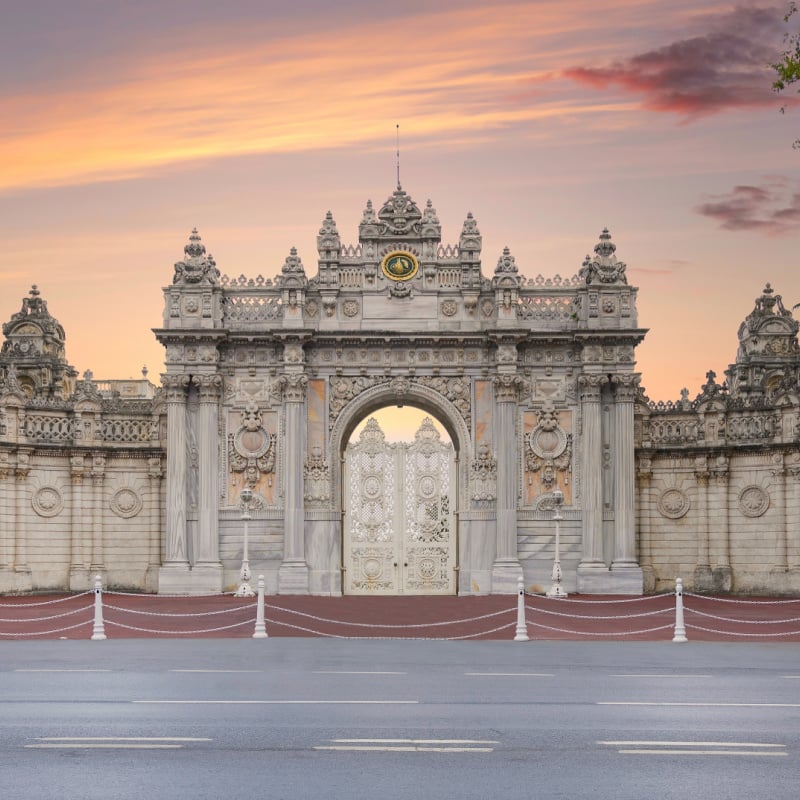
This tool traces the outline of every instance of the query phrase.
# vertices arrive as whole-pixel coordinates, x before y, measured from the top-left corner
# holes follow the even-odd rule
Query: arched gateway
[[[164,326],[155,333],[166,348],[166,373],[162,379],[167,410],[166,528],[165,557],[158,576],[159,592],[216,592],[235,583],[242,552],[241,489],[251,487],[255,498],[248,532],[252,571],[266,575],[268,591],[283,593],[462,593],[513,592],[521,575],[529,586],[548,586],[553,554],[552,497],[557,487],[565,496],[560,548],[565,587],[590,592],[641,592],[643,578],[636,556],[634,512],[634,403],[638,389],[633,350],[646,333],[637,327],[636,289],[630,286],[606,230],[575,278],[523,278],[507,248],[489,279],[481,273],[481,235],[470,213],[456,245],[442,245],[440,223],[430,202],[420,208],[399,185],[378,211],[366,204],[356,245],[343,245],[330,212],[318,232],[318,273],[309,279],[294,248],[276,279],[223,277],[194,231],[165,294]],[[427,440],[423,472],[413,473],[414,450],[381,450],[376,439],[349,443],[355,427],[377,408],[412,404],[435,416],[449,432],[453,450],[447,457]],[[412,538],[381,550],[379,525],[408,525]],[[415,485],[389,486],[388,462]],[[359,484],[363,508],[349,507],[348,480]],[[445,526],[453,546],[439,547]],[[362,455],[371,448],[384,462]],[[353,532],[359,520],[373,527]]]

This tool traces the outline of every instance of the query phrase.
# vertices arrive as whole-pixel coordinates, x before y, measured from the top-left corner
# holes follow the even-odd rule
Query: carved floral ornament
[[[234,472],[243,473],[246,485],[253,489],[256,485],[262,474],[271,475],[275,470],[276,447],[276,434],[267,432],[262,425],[262,415],[256,404],[251,401],[242,414],[242,422],[237,432],[229,437],[228,455],[230,469]]]
[[[664,491],[659,497],[657,503],[659,512],[664,516],[671,519],[677,519],[683,517],[688,511],[690,507],[690,502],[688,496],[683,490],[676,488],[671,488]]]
[[[559,425],[556,411],[551,401],[546,401],[539,415],[539,422],[526,438],[526,471],[532,473],[541,471],[542,487],[549,492],[557,485],[557,472],[566,472],[570,467],[572,451],[572,436],[567,434]]]
[[[59,514],[63,508],[63,499],[61,494],[57,488],[50,486],[45,486],[37,490],[30,501],[33,509],[39,516],[46,517],[53,517]]]
[[[739,495],[738,500],[739,507],[743,515],[754,518],[764,515],[770,506],[770,496],[762,487],[753,485],[743,489]]]
[[[113,513],[122,518],[130,518],[137,515],[141,510],[143,506],[141,497],[132,489],[127,487],[118,489],[111,499],[110,503],[110,507]]]

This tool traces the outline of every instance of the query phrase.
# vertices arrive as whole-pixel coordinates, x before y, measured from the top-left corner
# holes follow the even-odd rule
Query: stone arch
[[[431,414],[441,423],[449,435],[456,453],[457,465],[458,509],[468,508],[469,468],[473,455],[472,437],[465,421],[453,403],[435,390],[409,380],[400,398],[392,383],[385,383],[369,388],[352,399],[338,415],[329,435],[328,446],[332,456],[331,487],[337,510],[341,511],[341,458],[347,443],[358,424],[373,411],[389,406],[398,406],[398,399],[405,405],[413,405]]]

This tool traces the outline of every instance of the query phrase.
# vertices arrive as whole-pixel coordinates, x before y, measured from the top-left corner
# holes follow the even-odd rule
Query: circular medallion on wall
[[[528,436],[528,442],[531,449],[540,459],[553,459],[558,457],[563,454],[567,446],[567,434],[558,426],[554,427],[550,425],[544,426],[540,423],[536,427]]]
[[[32,507],[37,514],[44,517],[53,517],[60,513],[63,507],[63,499],[57,488],[48,486],[40,488],[33,496],[31,500]]]
[[[371,475],[364,480],[363,487],[363,494],[366,499],[370,500],[374,500],[382,496],[383,492],[383,488],[382,483],[377,476]]]
[[[110,503],[110,507],[113,513],[122,518],[129,518],[138,514],[142,508],[142,501],[138,494],[133,490],[129,488],[120,488],[112,497]]]
[[[265,454],[269,449],[271,442],[271,438],[264,429],[260,427],[254,430],[250,430],[244,427],[237,432],[234,438],[234,446],[237,452],[244,457],[259,458]]]
[[[456,301],[449,299],[441,302],[441,310],[443,315],[448,316],[453,316],[457,313],[458,307]]]
[[[688,511],[690,507],[690,502],[686,493],[674,487],[663,492],[658,499],[658,508],[661,514],[667,518],[676,519],[683,517]]]
[[[425,499],[432,499],[436,494],[437,484],[435,478],[429,475],[424,475],[419,479],[418,486],[418,494]]]
[[[343,303],[342,309],[345,316],[349,317],[353,317],[357,315],[359,311],[359,305],[357,301],[353,300],[348,300]]]
[[[414,255],[405,251],[394,251],[387,254],[383,259],[381,263],[381,268],[384,275],[388,278],[395,281],[406,281],[414,278],[418,271],[419,267],[419,263]]]
[[[757,517],[763,515],[768,509],[770,502],[769,494],[765,490],[758,486],[747,486],[739,495],[738,501],[741,512],[748,517]]]

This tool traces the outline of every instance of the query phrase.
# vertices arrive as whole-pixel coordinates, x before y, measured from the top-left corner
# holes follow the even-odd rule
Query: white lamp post
[[[241,518],[243,522],[244,529],[243,548],[243,556],[242,565],[240,571],[240,582],[234,596],[239,597],[252,597],[256,595],[249,583],[251,576],[249,565],[248,548],[248,523],[250,519],[250,506],[253,496],[253,491],[248,487],[244,487],[240,493],[240,498],[242,506],[242,513]]]
[[[557,598],[566,598],[568,595],[561,586],[561,581],[562,575],[560,561],[560,522],[562,519],[560,509],[564,501],[564,496],[560,489],[556,488],[553,493],[555,532],[555,546],[554,561],[552,571],[552,584],[550,589],[546,592],[546,596]]]

